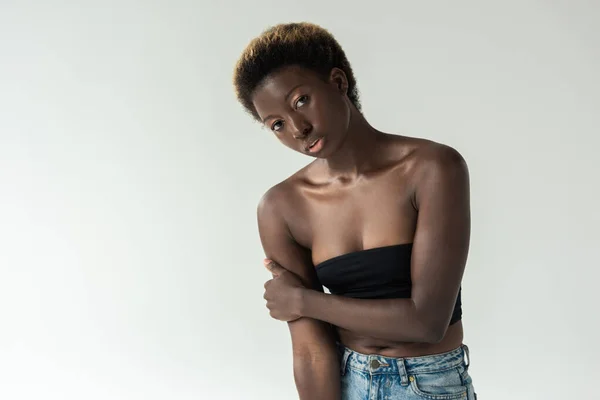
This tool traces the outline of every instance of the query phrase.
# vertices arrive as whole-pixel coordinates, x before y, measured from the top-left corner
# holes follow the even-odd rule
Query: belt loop
[[[407,386],[409,382],[407,371],[404,358],[397,358],[396,360],[399,376],[400,374],[401,381],[401,385],[403,386]]]
[[[341,356],[340,369],[341,376],[344,376],[346,372],[346,367],[348,359],[350,355],[350,350],[346,348],[343,348],[343,351]]]
[[[469,349],[467,345],[463,343],[462,348],[463,346],[464,356],[466,360],[465,363],[465,368],[467,371],[471,363]]]

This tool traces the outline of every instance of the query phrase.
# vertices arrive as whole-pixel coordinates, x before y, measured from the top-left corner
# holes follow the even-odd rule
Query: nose
[[[301,117],[297,117],[292,119],[293,131],[293,137],[296,139],[302,139],[306,137],[310,133],[312,129],[312,125],[305,119]]]

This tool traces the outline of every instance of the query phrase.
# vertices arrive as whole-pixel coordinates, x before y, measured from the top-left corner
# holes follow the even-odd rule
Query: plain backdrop
[[[365,1],[236,1],[0,1],[0,398],[4,400],[38,399],[87,400],[296,399],[288,326],[269,317],[263,298],[263,284],[270,276],[261,263],[263,255],[256,228],[256,205],[264,192],[311,160],[288,149],[246,115],[235,100],[231,80],[234,63],[250,39],[280,22],[309,21],[329,29],[342,45],[355,70],[367,120],[380,130],[435,140],[456,147],[467,160],[471,172],[473,224],[471,250],[463,284],[465,341],[471,349],[471,372],[480,400],[598,399],[599,316],[600,164],[596,157],[600,143],[600,3],[593,1]]]

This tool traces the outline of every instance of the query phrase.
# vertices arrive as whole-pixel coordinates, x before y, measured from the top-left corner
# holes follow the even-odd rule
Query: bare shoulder
[[[415,177],[422,178],[423,175],[457,173],[468,174],[467,164],[464,158],[458,150],[448,145],[425,139],[415,138],[406,138],[410,162]]]
[[[267,212],[269,210],[276,211],[282,216],[288,206],[298,201],[296,194],[298,185],[301,180],[300,171],[278,183],[267,190],[260,199],[258,205],[258,210],[259,214]]]
[[[439,143],[425,140],[416,145],[411,155],[411,170],[410,179],[413,192],[413,204],[419,211],[428,205],[438,204],[440,208],[453,207],[457,210],[466,207],[468,208],[470,187],[468,166],[462,155],[453,147]],[[445,212],[452,212],[450,209]]]
[[[291,192],[292,186],[290,180],[286,179],[267,190],[260,200],[257,209],[257,219],[260,238],[266,257],[274,261],[286,269],[298,275],[303,281],[306,287],[311,287],[317,290],[322,290],[315,273],[312,262],[310,250],[299,243],[292,234],[288,220],[292,217],[293,206],[294,196]]]
[[[258,207],[259,212],[268,208],[271,209],[275,208],[281,213],[285,213],[286,209],[292,211],[298,207],[302,201],[301,192],[302,188],[311,184],[310,172],[314,166],[314,162],[311,162],[285,179],[270,188],[264,193],[259,202]]]
[[[275,207],[282,202],[286,195],[285,181],[277,184],[268,189],[262,196],[259,201],[258,206],[258,210],[259,214],[263,213],[269,209],[271,209]]]
[[[448,145],[430,141],[429,141],[420,148],[419,154],[423,160],[423,161],[436,164],[467,164],[458,150]]]

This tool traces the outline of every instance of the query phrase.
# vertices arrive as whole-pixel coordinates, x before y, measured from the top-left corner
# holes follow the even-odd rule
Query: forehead
[[[282,104],[290,91],[299,86],[305,85],[313,87],[324,84],[316,73],[305,68],[292,66],[275,72],[266,77],[264,81],[255,89],[252,98],[253,103],[259,115],[263,115],[278,105]]]

